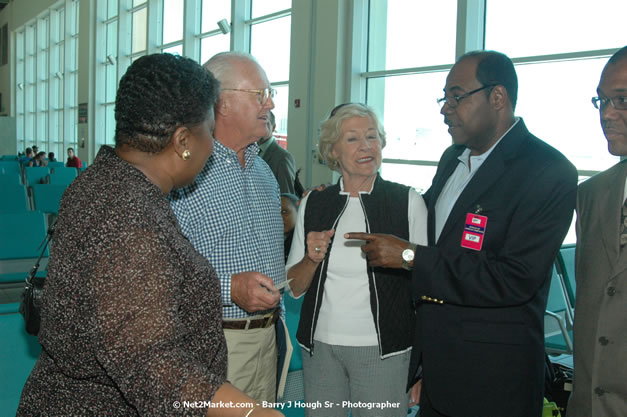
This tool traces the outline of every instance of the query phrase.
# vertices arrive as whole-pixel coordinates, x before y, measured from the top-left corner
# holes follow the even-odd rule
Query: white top
[[[493,146],[481,155],[473,156],[470,155],[471,150],[467,147],[458,157],[460,162],[453,173],[448,179],[439,196],[435,206],[435,242],[437,242],[450,213],[457,200],[475,174],[483,163],[506,134],[521,120],[518,117],[515,122],[496,142]]]
[[[367,263],[365,254],[360,250],[365,241],[345,240],[344,234],[350,232],[366,232],[365,223],[365,216],[358,197],[349,197],[348,204],[338,223],[329,260],[321,307],[314,336],[315,340],[328,344],[348,346],[374,346],[378,344],[376,331],[370,304],[370,295],[367,272]],[[427,209],[421,195],[413,188],[409,190],[408,210],[409,241],[421,245],[427,245]],[[304,218],[308,196],[301,200],[291,248],[286,267],[286,271],[302,260],[305,251]],[[343,181],[339,182],[343,190]],[[360,192],[360,194],[369,194],[369,192]],[[348,194],[342,190],[340,194]]]

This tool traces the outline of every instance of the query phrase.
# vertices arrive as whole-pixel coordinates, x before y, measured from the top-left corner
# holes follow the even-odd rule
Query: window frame
[[[12,56],[15,83],[12,88],[12,112],[16,120],[16,143],[18,150],[23,151],[28,147],[35,145],[49,152],[54,152],[61,161],[66,147],[77,145],[77,121],[76,116],[78,84],[78,68],[77,64],[78,48],[78,17],[79,0],[62,0],[43,10],[35,17],[14,30],[15,40]]]
[[[353,50],[352,63],[363,70],[360,73],[353,75],[351,81],[351,96],[354,101],[368,102],[380,115],[384,115],[383,103],[376,98],[372,99],[373,91],[368,91],[368,81],[377,78],[430,73],[444,71],[449,72],[456,59],[465,53],[473,50],[484,49],[487,0],[457,0],[457,26],[455,56],[452,62],[429,66],[400,68],[389,70],[368,71],[368,60],[367,51],[369,19],[370,0],[355,0],[353,15],[355,29],[352,34],[353,38]],[[601,49],[543,55],[530,56],[511,58],[514,65],[537,63],[609,57],[618,49]],[[438,160],[401,159],[384,157],[381,164],[392,164],[416,166],[437,166]],[[588,177],[600,172],[595,170],[577,169],[580,177]]]

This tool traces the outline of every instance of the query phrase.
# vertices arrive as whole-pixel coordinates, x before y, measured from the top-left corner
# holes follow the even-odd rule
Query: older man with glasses
[[[522,120],[514,115],[517,97],[517,76],[511,60],[500,52],[478,51],[461,56],[447,76],[441,111],[454,143],[443,154],[431,186],[424,196],[428,209],[428,246],[414,245],[386,235],[359,236],[371,242],[364,247],[372,266],[398,267],[409,258],[413,267],[413,298],[416,309],[416,329],[408,380],[414,402],[419,399],[421,417],[441,416],[458,417],[525,417],[541,415],[544,390],[544,317],[553,262],[571,222],[576,197],[577,173],[575,167],[560,153],[530,133]],[[407,248],[414,250],[407,256]]]
[[[237,52],[226,52],[215,55],[204,66],[221,82],[221,94],[215,108],[214,152],[193,184],[171,196],[171,204],[184,233],[198,251],[209,260],[220,278],[223,307],[223,326],[228,348],[228,380],[235,386],[258,401],[275,402],[277,357],[275,323],[281,311],[280,294],[275,285],[286,279],[283,250],[283,227],[279,189],[272,172],[259,156],[256,141],[267,133],[266,123],[270,110],[274,108],[273,98],[275,91],[270,86],[264,70],[251,55]]]
[[[574,381],[573,390],[568,406],[568,417],[627,416],[627,250],[627,164],[623,161],[582,183],[579,187],[577,200],[576,295],[576,316],[574,326]],[[603,70],[597,90],[598,96],[592,99],[592,103],[599,111],[602,128],[608,143],[609,152],[615,156],[627,157],[627,45],[612,56]]]

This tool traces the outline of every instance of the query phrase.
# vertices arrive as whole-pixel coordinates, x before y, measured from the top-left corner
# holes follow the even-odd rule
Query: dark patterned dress
[[[23,390],[18,412],[18,416],[51,415],[146,416],[205,415],[207,409],[199,402],[185,408],[183,401],[209,401],[226,379],[227,348],[221,326],[221,300],[219,282],[213,269],[181,233],[166,196],[139,171],[118,157],[112,148],[103,146],[92,166],[73,182],[63,196],[55,235],[53,239],[42,311],[42,323],[39,339],[43,350]]]

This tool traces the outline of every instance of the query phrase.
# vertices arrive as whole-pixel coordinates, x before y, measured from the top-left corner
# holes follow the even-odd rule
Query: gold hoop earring
[[[190,158],[191,154],[191,152],[187,149],[183,151],[182,155],[182,159],[186,161]]]

